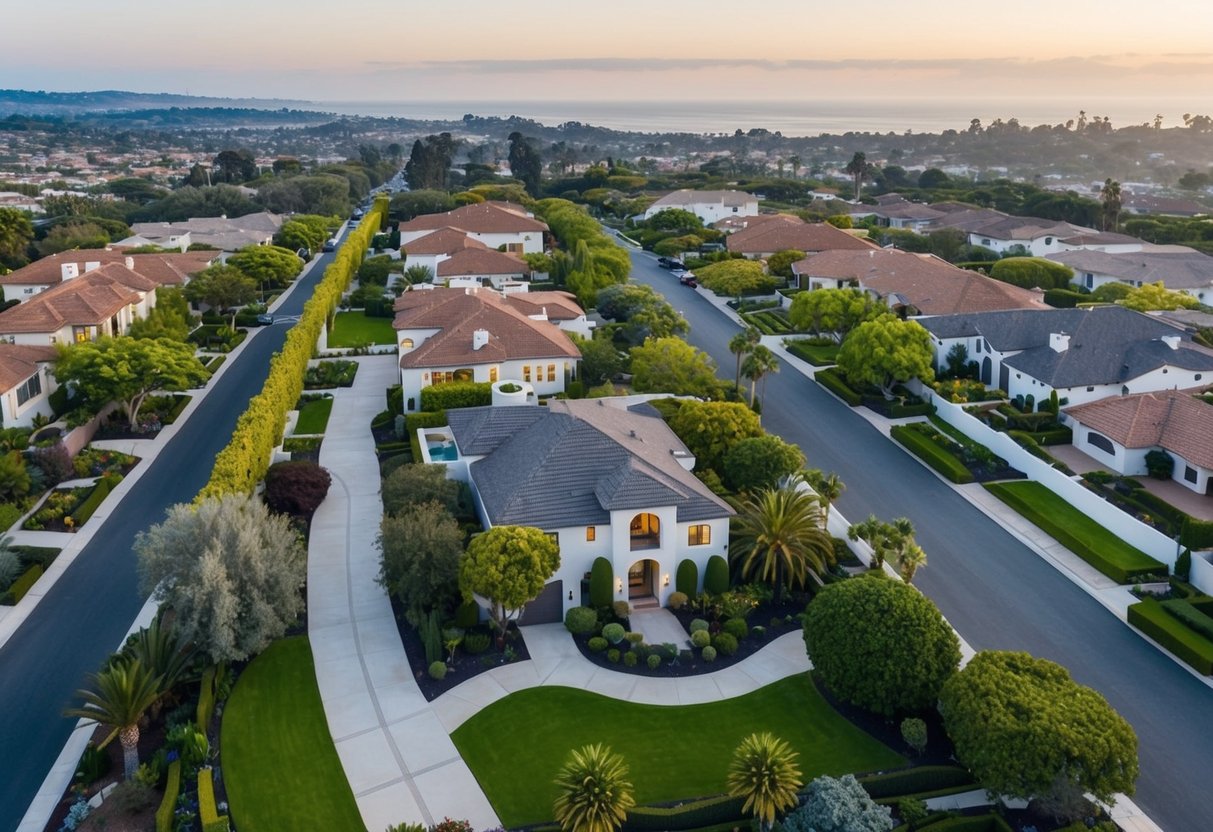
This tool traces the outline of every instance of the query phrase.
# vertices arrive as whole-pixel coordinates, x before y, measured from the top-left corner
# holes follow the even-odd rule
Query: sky
[[[1204,0],[998,0],[929,0],[861,5],[819,0],[617,0],[594,4],[579,0],[440,0],[436,2],[365,0],[350,4],[307,0],[181,0],[170,5],[144,0],[106,0],[102,11],[93,0],[56,0],[50,3],[15,3],[0,14],[5,46],[0,52],[0,87],[54,90],[108,89],[319,101],[516,101],[859,100],[874,98],[1054,99],[1069,102],[1159,99],[1196,112],[1213,112],[1213,16]]]

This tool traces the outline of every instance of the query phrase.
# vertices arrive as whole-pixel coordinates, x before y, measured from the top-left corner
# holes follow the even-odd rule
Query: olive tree
[[[549,535],[537,528],[520,526],[498,526],[471,539],[459,569],[459,585],[466,601],[478,595],[488,601],[490,614],[500,633],[504,635],[510,619],[520,613],[527,603],[537,597],[560,564],[559,547]]]

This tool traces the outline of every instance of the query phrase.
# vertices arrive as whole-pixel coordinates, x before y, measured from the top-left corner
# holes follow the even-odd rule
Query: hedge
[[[491,405],[492,399],[491,384],[487,382],[461,382],[457,381],[428,386],[421,390],[420,401],[422,411],[434,411]]]
[[[199,816],[202,832],[228,832],[230,825],[227,815],[218,815],[214,793],[213,772],[211,768],[205,767],[198,771],[198,794]]]
[[[405,430],[412,435],[419,429],[447,426],[448,420],[445,411],[422,411],[405,415]]]
[[[891,427],[891,436],[913,454],[951,482],[959,484],[970,483],[974,481],[973,475],[963,463],[924,433],[907,424]]]
[[[114,474],[100,478],[91,493],[77,508],[71,515],[74,526],[78,529],[93,515],[102,502],[122,479],[121,475]]]
[[[862,395],[852,390],[838,372],[833,367],[815,371],[814,380],[843,400],[847,404],[852,407],[856,407],[862,405]]]
[[[997,815],[987,814],[988,815],[952,817],[924,826],[917,827],[918,832],[1013,832],[1012,828],[1004,819]]]
[[[0,534],[8,530],[19,520],[24,513],[19,506],[11,503],[4,503],[0,505]]]
[[[402,385],[398,384],[386,389],[386,394],[387,411],[394,415],[398,415],[404,413],[403,400],[403,390]]]
[[[1181,540],[1181,544],[1192,549],[1201,550],[1213,547],[1213,522],[1200,520],[1189,516],[1183,523]]]
[[[30,567],[15,580],[4,594],[0,596],[0,605],[14,605],[20,601],[42,575],[44,570],[41,565],[35,564]]]
[[[1194,603],[1184,599],[1172,599],[1161,602],[1164,609],[1175,618],[1191,630],[1205,638],[1213,641],[1213,619],[1199,608]]]
[[[706,566],[704,580],[704,592],[713,595],[721,595],[729,590],[729,573],[727,561],[721,555],[714,555],[709,558]]]
[[[589,590],[591,606],[598,608],[609,607],[614,599],[614,579],[612,563],[604,557],[598,557],[592,563]]]
[[[721,795],[692,801],[669,807],[636,807],[629,809],[622,827],[622,832],[676,832],[741,820],[744,797]]]
[[[200,492],[199,500],[234,493],[250,494],[265,474],[274,448],[283,434],[287,412],[292,409],[302,393],[308,364],[320,334],[360,265],[371,238],[379,229],[388,207],[388,198],[380,197],[355,230],[350,233],[304,306],[299,322],[289,330],[283,348],[272,357],[268,375],[262,391],[251,399],[248,407],[238,420],[229,444],[217,455],[210,479]]]
[[[174,824],[174,815],[178,794],[180,789],[181,767],[181,760],[175,760],[169,764],[164,795],[156,814],[156,832],[173,832]]]
[[[226,356],[222,355],[213,358],[208,361],[205,366],[206,370],[213,375],[223,365],[226,360]]]
[[[1074,308],[1080,303],[1090,301],[1090,295],[1071,290],[1058,288],[1051,288],[1044,291],[1043,299],[1046,304],[1055,308]]]
[[[689,559],[683,559],[678,565],[676,573],[676,591],[683,593],[689,598],[695,598],[699,593],[699,587],[698,568],[696,563]]]
[[[1166,649],[1204,675],[1213,675],[1213,642],[1190,629],[1167,611],[1157,599],[1148,598],[1128,607],[1128,622],[1156,641]]]
[[[927,765],[870,775],[858,778],[859,782],[873,799],[893,798],[923,792],[959,787],[976,786],[973,776],[967,769],[959,766],[937,765]]]
[[[200,686],[200,693],[196,711],[197,730],[201,733],[206,734],[215,706],[215,696],[214,683],[216,672],[216,666],[211,665],[203,673]]]

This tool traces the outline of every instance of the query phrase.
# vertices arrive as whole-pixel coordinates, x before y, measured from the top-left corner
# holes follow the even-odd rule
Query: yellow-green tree
[[[559,546],[547,534],[537,528],[521,526],[498,526],[472,538],[460,563],[459,576],[460,588],[466,600],[471,600],[474,595],[488,599],[490,616],[503,636],[511,618],[520,613],[527,603],[537,597],[560,564]]]

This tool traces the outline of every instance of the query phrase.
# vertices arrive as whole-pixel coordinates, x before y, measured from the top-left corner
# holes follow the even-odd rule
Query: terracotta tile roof
[[[55,347],[26,345],[0,344],[0,393],[7,392],[23,382],[37,372],[39,363],[47,363],[55,361],[58,355]]]
[[[958,268],[932,255],[911,253],[893,249],[870,249],[866,251],[835,250],[818,253],[792,264],[793,273],[802,276],[859,281],[862,287],[887,299],[891,295],[898,296],[902,304],[913,305],[922,315],[936,315],[1022,309],[1047,309],[1042,293],[1010,285],[971,271]]]
[[[497,275],[524,275],[530,271],[529,266],[520,258],[513,255],[486,248],[468,248],[457,251],[448,258],[438,263],[437,274],[438,278],[464,276]]]
[[[715,222],[711,227],[723,231],[738,231],[744,229],[756,227],[772,221],[798,224],[802,222],[798,217],[786,214],[760,214],[753,216],[730,216]]]
[[[62,265],[67,264],[76,264],[79,274],[85,274],[85,264],[93,262],[105,265],[113,263],[125,263],[129,257],[133,271],[162,285],[181,285],[192,275],[204,269],[218,256],[219,252],[209,251],[198,251],[182,253],[160,253],[130,254],[119,248],[65,251],[43,258],[0,278],[0,285],[40,285],[53,286],[62,282]]]
[[[50,333],[67,326],[99,325],[107,321],[125,307],[140,302],[144,292],[155,288],[155,284],[117,264],[112,264],[67,281],[40,293],[27,302],[0,312],[0,334],[21,333]]]
[[[509,293],[506,297],[507,302],[527,315],[540,314],[546,311],[547,317],[551,320],[574,320],[586,314],[576,302],[576,296],[569,292],[553,290],[549,291]]]
[[[827,223],[786,222],[768,222],[733,233],[726,240],[727,250],[747,254],[757,254],[787,250],[798,250],[807,252],[818,252],[837,249],[866,250],[877,248],[874,244]]]
[[[1101,433],[1127,448],[1141,448],[1160,447],[1204,468],[1213,469],[1213,406],[1194,396],[1196,390],[1169,390],[1109,398],[1065,409],[1066,413],[1082,424]]]
[[[757,198],[748,193],[735,190],[704,190],[680,189],[666,194],[653,203],[649,208],[668,208],[681,207],[697,204],[720,204],[727,207],[742,207],[749,203],[757,203]]]
[[[451,254],[464,249],[488,249],[483,243],[470,236],[462,229],[451,227],[443,227],[405,244],[402,247],[406,254],[414,256],[425,255]]]
[[[396,317],[392,326],[397,330],[436,329],[440,331],[400,358],[401,368],[452,367],[501,362],[507,360],[541,358],[580,359],[580,353],[565,333],[553,323],[533,320],[495,291],[437,288],[430,290],[415,290],[404,293],[395,303]],[[473,332],[485,329],[489,334],[488,343],[477,350],[473,346]]]
[[[445,213],[422,215],[399,225],[399,231],[406,232],[425,230],[434,230],[445,227],[455,227],[471,233],[498,233],[541,232],[549,230],[545,223],[526,215],[524,208],[503,203],[490,201],[461,207]]]

